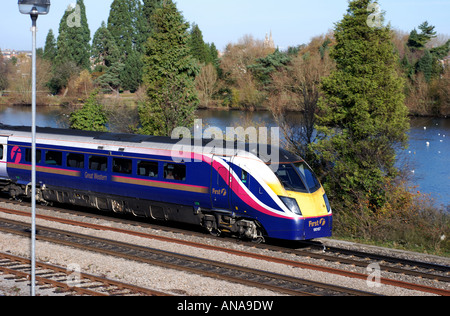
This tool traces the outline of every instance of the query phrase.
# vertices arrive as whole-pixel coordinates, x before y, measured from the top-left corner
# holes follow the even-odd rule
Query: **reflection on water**
[[[66,128],[69,126],[68,122],[68,118],[64,115],[61,107],[47,106],[49,107],[37,107],[36,120],[38,126],[43,127]],[[31,106],[14,106],[10,107],[2,105],[0,105],[0,123],[7,125],[18,125],[31,126]]]
[[[408,149],[399,151],[399,159],[401,164],[407,166],[411,181],[416,185],[421,192],[428,193],[436,200],[437,204],[450,205],[450,119],[424,118],[413,118],[411,122],[410,139],[410,145]],[[220,111],[212,110],[203,110],[198,112],[198,116],[202,119],[204,125],[214,126],[224,129],[228,126],[245,125],[249,122],[254,122],[259,126],[264,126],[268,127],[275,126],[275,122],[269,112]],[[63,109],[58,107],[38,107],[37,124],[42,127],[68,127],[68,117],[64,113]],[[0,123],[11,125],[31,125],[31,107],[14,107],[0,106]]]

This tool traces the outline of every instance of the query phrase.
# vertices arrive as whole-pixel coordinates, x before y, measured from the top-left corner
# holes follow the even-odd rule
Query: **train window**
[[[108,158],[104,156],[89,156],[89,169],[95,171],[99,171],[106,172],[108,168]]]
[[[164,178],[168,180],[186,181],[186,167],[185,165],[175,164],[165,164],[164,167]]]
[[[84,169],[84,155],[82,154],[78,154],[70,153],[68,154],[67,155],[67,167],[72,168],[80,169]]]
[[[115,158],[113,160],[113,172],[117,173],[126,174],[131,174],[132,172],[132,160],[129,159]]]
[[[137,168],[137,174],[140,176],[144,176],[148,177],[157,178],[159,173],[158,163],[156,162],[142,161],[138,161]]]
[[[286,190],[290,191],[294,191],[309,192],[297,172],[291,164],[280,164],[278,170],[276,174],[280,181],[282,183]]]
[[[30,148],[26,148],[25,155],[25,160],[27,163],[31,163],[32,161],[32,149]],[[38,164],[42,162],[41,161],[42,153],[40,149],[37,149],[36,152],[36,161]]]
[[[46,152],[45,161],[46,165],[57,166],[62,166],[62,162],[63,160],[62,156],[63,156],[62,152],[52,151],[48,151]]]
[[[320,183],[314,173],[308,166],[306,163],[302,162],[300,163],[296,163],[294,164],[296,168],[305,181],[311,193],[315,192],[321,187]]]
[[[3,156],[4,146],[2,145],[0,145],[0,159],[3,160]]]

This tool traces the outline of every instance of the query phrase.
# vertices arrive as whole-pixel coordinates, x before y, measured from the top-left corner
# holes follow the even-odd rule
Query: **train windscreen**
[[[302,177],[305,181],[308,188],[311,193],[315,192],[319,189],[320,189],[321,185],[313,171],[310,168],[305,162],[300,162],[298,163],[294,163],[295,168],[296,168]]]
[[[302,162],[299,162],[290,164],[292,163],[279,164],[278,169],[275,174],[283,185],[286,190],[290,191],[307,192],[312,193],[317,191],[321,186],[317,178],[313,172],[306,163]]]

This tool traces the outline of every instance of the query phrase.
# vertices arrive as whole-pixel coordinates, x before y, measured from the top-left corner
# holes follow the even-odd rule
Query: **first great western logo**
[[[308,225],[309,225],[310,228],[317,227],[324,227],[326,224],[326,220],[323,218],[313,221],[314,220],[310,220]]]

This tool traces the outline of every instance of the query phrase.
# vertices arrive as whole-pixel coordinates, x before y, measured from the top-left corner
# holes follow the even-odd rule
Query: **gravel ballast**
[[[74,264],[80,267],[82,272],[98,275],[105,276],[111,279],[175,295],[198,296],[271,296],[279,294],[238,284],[150,265],[58,245],[37,241],[36,252],[39,261],[65,267]],[[297,268],[280,264],[213,251],[129,235],[122,233],[95,230],[46,221],[38,219],[38,225],[76,232],[82,234],[111,239],[132,244],[229,263],[320,282],[386,295],[432,295],[430,294],[384,285],[373,287],[365,280],[359,280],[327,273]],[[168,237],[216,244],[222,247],[227,247],[239,250],[255,252],[316,264],[325,264],[316,260],[303,258],[287,254],[273,253],[268,250],[259,250],[237,242],[219,241],[150,229],[87,217],[83,217],[39,209],[39,214],[69,218],[74,220],[91,222],[100,225],[136,230],[152,234],[158,234]],[[0,251],[24,257],[29,257],[30,249],[30,240],[26,238],[0,233]],[[29,287],[22,284],[8,281],[0,274],[0,295],[29,295]],[[0,217],[25,222],[30,222],[30,218],[2,213],[0,211]],[[28,212],[29,207],[20,206],[0,203],[0,207],[11,208]],[[356,272],[365,273],[364,269],[354,267],[345,267]],[[38,292],[37,295],[58,295],[48,291]],[[346,268],[334,263],[325,263],[329,265],[341,269]],[[382,273],[382,277],[389,277],[388,273]],[[412,282],[408,277],[404,276],[406,282]]]

